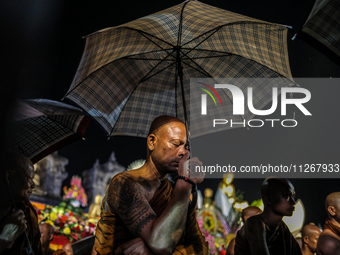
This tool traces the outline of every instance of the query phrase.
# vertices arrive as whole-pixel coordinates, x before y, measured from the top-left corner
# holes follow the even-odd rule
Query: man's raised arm
[[[188,207],[192,185],[181,179],[177,180],[176,184],[172,192],[170,201],[166,206],[161,215],[156,215],[146,198],[144,189],[133,177],[126,174],[121,174],[113,179],[108,192],[108,205],[111,211],[117,213],[131,233],[136,237],[141,237],[150,249],[153,254],[172,254],[185,228],[186,220],[188,211]],[[188,153],[181,160],[179,165],[183,166],[190,153]],[[203,178],[192,179],[201,182]],[[184,173],[183,168],[178,174]]]

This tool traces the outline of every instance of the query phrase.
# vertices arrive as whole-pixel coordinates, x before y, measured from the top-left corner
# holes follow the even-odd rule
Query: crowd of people
[[[185,124],[177,118],[169,116],[162,116],[155,119],[151,125],[147,141],[147,161],[141,168],[118,174],[111,181],[101,206],[101,217],[97,225],[95,241],[92,254],[126,254],[137,255],[160,254],[208,254],[208,245],[201,232],[196,217],[196,208],[191,205],[191,195],[195,190],[197,184],[203,181],[205,173],[196,173],[190,169],[192,165],[203,164],[196,158],[189,158],[188,136]],[[293,215],[295,200],[295,191],[291,182],[285,179],[271,177],[264,181],[261,188],[261,194],[264,205],[263,211],[256,207],[247,207],[242,213],[243,227],[238,231],[235,239],[231,241],[227,249],[227,254],[246,255],[307,255],[311,254],[330,255],[340,254],[340,192],[330,193],[326,199],[326,208],[328,215],[323,231],[313,224],[306,225],[302,230],[300,239],[295,239],[281,218]],[[8,154],[0,178],[3,197],[0,212],[0,254],[26,254],[45,255],[70,254],[70,244],[57,251],[50,250],[50,243],[53,238],[53,226],[46,224],[38,225],[37,214],[29,200],[35,185],[33,181],[34,169],[30,160],[21,154]],[[173,173],[178,173],[175,182],[171,182],[166,176]]]

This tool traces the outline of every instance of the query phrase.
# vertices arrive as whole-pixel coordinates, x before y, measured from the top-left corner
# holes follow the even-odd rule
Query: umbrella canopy
[[[188,122],[190,118],[190,78],[248,77],[246,78],[263,77],[279,78],[286,77],[291,78],[286,41],[287,37],[287,27],[247,17],[195,1],[187,1],[183,3],[159,12],[116,27],[104,29],[87,36],[85,49],[78,69],[69,90],[64,98],[70,100],[83,109],[100,124],[109,135],[129,135],[146,137],[151,121],[159,115],[171,115]],[[256,99],[255,106],[259,102],[270,102],[272,90],[268,83],[257,88],[265,96]]]
[[[300,33],[297,34],[298,38],[300,38],[304,40],[312,45],[322,52],[340,66],[340,0],[316,0],[312,9],[305,23],[302,28]]]
[[[23,154],[29,158],[34,163],[53,152],[73,142],[82,138],[87,127],[90,122],[90,118],[86,116],[84,112],[78,108],[64,103],[45,99],[29,99],[25,100],[19,101],[14,112],[11,125],[11,132],[7,147],[9,151],[18,152]]]

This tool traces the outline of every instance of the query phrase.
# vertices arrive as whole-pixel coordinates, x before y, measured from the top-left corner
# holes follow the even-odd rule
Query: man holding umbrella
[[[100,254],[208,254],[207,244],[198,226],[195,209],[188,209],[191,191],[194,186],[203,181],[204,175],[189,170],[189,164],[202,164],[196,157],[188,160],[189,155],[187,135],[184,123],[175,117],[167,116],[160,116],[155,119],[151,125],[147,141],[147,161],[141,168],[116,175],[111,182],[103,200],[101,218],[97,226],[95,244],[94,249]],[[175,184],[171,184],[166,175],[177,171],[179,176]]]

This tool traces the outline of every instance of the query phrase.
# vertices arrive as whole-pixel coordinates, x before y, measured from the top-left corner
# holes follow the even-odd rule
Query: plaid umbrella
[[[7,147],[9,151],[19,152],[30,158],[33,163],[35,163],[44,157],[74,141],[81,139],[91,119],[85,115],[86,114],[76,107],[60,102],[44,99],[31,99],[29,100],[23,100],[18,102],[11,125],[11,132]]]
[[[128,135],[146,137],[151,121],[159,115],[171,115],[186,121],[190,120],[190,78],[246,77],[250,78],[254,77],[291,78],[286,42],[287,30],[285,26],[270,23],[237,14],[196,1],[186,1],[186,2],[156,13],[119,26],[101,30],[87,36],[85,49],[78,69],[69,90],[64,98],[70,100],[83,109],[100,124],[109,135]],[[254,106],[271,101],[272,86],[263,83],[258,89],[264,96],[255,100]]]
[[[339,65],[340,65],[340,0],[316,0],[312,9],[305,23],[302,28],[300,33],[297,34],[297,37],[302,39],[314,46]]]

